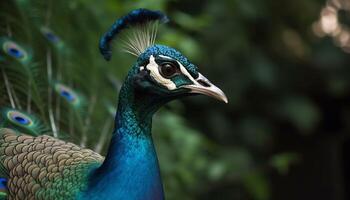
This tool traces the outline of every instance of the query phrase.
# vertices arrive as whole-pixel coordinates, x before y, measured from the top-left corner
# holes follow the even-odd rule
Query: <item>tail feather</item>
[[[105,99],[97,98],[101,96],[110,96],[114,90],[104,78],[106,72],[101,67],[99,57],[96,52],[96,46],[81,41],[97,41],[91,34],[76,34],[79,33],[89,33],[91,25],[96,27],[100,26],[91,16],[91,11],[83,7],[79,7],[79,16],[85,15],[90,20],[82,20],[71,16],[76,14],[69,9],[60,11],[68,14],[56,13],[51,9],[56,6],[66,6],[65,2],[54,1],[17,1],[8,1],[1,3],[0,11],[3,15],[0,24],[0,83],[6,83],[0,85],[0,128],[10,128],[16,131],[35,136],[45,134],[59,137],[81,145],[93,148],[97,145],[103,146],[106,141],[97,139],[102,127],[106,127],[103,132],[110,133],[113,126],[104,124],[108,120],[114,120],[104,104]],[[101,92],[100,88],[108,89]],[[62,23],[69,21],[73,23]]]
[[[33,115],[17,109],[7,108],[4,108],[0,109],[0,127],[3,127],[10,128],[19,132],[23,132],[29,135],[36,136],[49,133],[49,129],[42,123],[40,119]]]

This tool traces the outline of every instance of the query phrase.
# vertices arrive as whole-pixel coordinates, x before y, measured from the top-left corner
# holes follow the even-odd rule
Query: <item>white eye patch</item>
[[[195,79],[193,78],[187,70],[180,62],[176,61],[180,67],[180,69],[181,73],[191,80],[193,83],[196,83]],[[166,56],[160,55],[160,57],[171,59],[170,57]]]
[[[161,75],[158,69],[158,65],[155,61],[155,59],[153,55],[151,55],[149,59],[149,63],[148,65],[144,67],[140,67],[140,70],[142,70],[146,69],[150,71],[150,74],[154,80],[155,80],[160,84],[164,86],[170,90],[172,90],[176,89],[176,85],[171,79],[165,78]],[[177,61],[177,62],[180,67],[180,69],[181,73],[187,77],[195,84],[196,82],[194,79],[187,70],[181,63]],[[171,58],[167,56],[159,55],[161,57],[171,59]]]

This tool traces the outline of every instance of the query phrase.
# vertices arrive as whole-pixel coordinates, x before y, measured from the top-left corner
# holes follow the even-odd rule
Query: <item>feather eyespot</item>
[[[58,83],[56,83],[55,86],[55,91],[68,102],[74,105],[78,105],[80,101],[81,101],[79,96],[75,91],[68,87],[62,84]]]
[[[53,85],[51,86],[53,87],[56,94],[65,100],[69,105],[70,106],[77,110],[83,111],[80,109],[85,108],[87,100],[86,100],[85,96],[78,91],[71,88],[64,84],[54,81]]]
[[[74,101],[75,97],[68,91],[64,90],[63,89],[60,93],[62,97],[63,97],[67,100],[70,101]]]
[[[26,126],[33,124],[33,121],[29,118],[31,117],[29,117],[24,114],[17,111],[9,111],[7,115],[9,120],[14,123],[19,125]]]
[[[24,61],[28,56],[26,51],[18,45],[15,43],[11,41],[7,41],[3,43],[3,51],[8,55],[12,57],[21,61]]]
[[[77,98],[77,94],[71,89],[66,86],[61,84],[57,84],[56,86],[56,90],[60,96],[61,96],[69,102],[74,102]]]
[[[56,44],[57,43],[61,40],[60,39],[53,31],[48,28],[44,27],[43,28],[42,26],[41,31],[45,38],[51,42]]]
[[[41,120],[34,115],[29,114],[24,111],[11,108],[7,108],[1,107],[0,110],[0,118],[1,126],[5,128],[10,128],[30,135],[34,135],[36,136],[45,133],[49,130],[41,121]],[[1,176],[0,179],[1,181]]]

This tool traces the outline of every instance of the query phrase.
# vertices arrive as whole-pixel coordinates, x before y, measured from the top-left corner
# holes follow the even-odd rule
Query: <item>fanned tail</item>
[[[77,34],[77,32],[89,32],[88,26],[77,19],[71,24],[65,24],[64,32],[54,31],[63,29],[54,25],[67,20],[62,13],[55,13],[52,7],[64,5],[64,2],[50,1],[35,1],[19,0],[15,1],[8,1],[0,3],[0,11],[2,19],[0,23],[0,84],[0,113],[0,128],[7,128],[30,135],[36,136],[45,134],[71,141],[86,147],[95,148],[100,151],[105,150],[106,136],[100,137],[101,131],[108,134],[114,126],[104,122],[114,120],[105,104],[105,100],[98,96],[111,96],[98,89],[103,88],[112,88],[107,81],[101,81],[99,77],[104,77],[104,73],[101,69],[97,58],[94,54],[96,46],[91,45],[80,42],[97,40],[88,35]],[[91,16],[91,12],[82,6],[79,10],[79,15]],[[87,20],[90,26],[93,20]],[[99,26],[96,21],[94,26]],[[42,10],[46,12],[36,12]],[[68,20],[72,20],[71,15]]]

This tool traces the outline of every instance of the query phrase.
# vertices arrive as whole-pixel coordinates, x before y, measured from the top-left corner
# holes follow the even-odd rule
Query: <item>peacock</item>
[[[168,21],[168,17],[160,11],[154,11],[146,9],[136,9],[118,19],[101,38],[99,44],[99,51],[107,61],[111,60],[113,41],[125,51],[137,57],[135,64],[131,67],[119,91],[119,98],[114,123],[114,127],[105,158],[95,151],[83,147],[84,142],[78,145],[65,141],[70,137],[78,137],[73,134],[62,132],[53,119],[60,119],[60,115],[53,112],[56,105],[63,104],[57,100],[52,100],[54,94],[60,96],[70,107],[63,111],[69,112],[71,117],[66,124],[73,133],[77,131],[77,126],[82,127],[83,133],[89,132],[83,128],[91,121],[81,118],[89,111],[88,100],[84,95],[72,88],[72,85],[63,83],[59,76],[54,77],[50,59],[52,54],[47,50],[47,72],[45,80],[51,86],[44,91],[48,96],[43,99],[39,94],[44,90],[39,87],[41,82],[27,72],[37,68],[38,63],[33,62],[30,50],[8,37],[4,37],[1,41],[2,54],[0,60],[15,59],[18,63],[18,68],[2,68],[3,80],[7,98],[11,106],[2,108],[0,119],[0,174],[0,199],[106,199],[137,199],[148,200],[164,199],[163,187],[157,157],[152,138],[152,117],[161,106],[175,99],[200,94],[209,96],[228,103],[227,98],[223,92],[198,71],[197,66],[193,64],[183,55],[173,48],[155,43],[158,25]],[[58,51],[66,47],[63,41],[47,26],[43,26],[39,29],[43,35],[54,47]],[[9,80],[14,72],[23,74],[23,80],[22,90],[16,94],[16,90]],[[39,119],[35,113],[48,113],[48,119]],[[27,99],[26,107],[18,105],[18,99]],[[51,103],[46,106],[39,106],[48,99]],[[86,140],[87,134],[80,134],[81,140]],[[62,52],[61,57],[70,56]],[[50,129],[44,124],[51,124]]]

